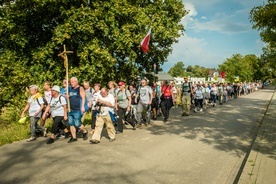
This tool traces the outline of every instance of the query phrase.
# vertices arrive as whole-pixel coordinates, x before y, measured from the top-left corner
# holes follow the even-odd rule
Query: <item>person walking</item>
[[[192,85],[188,81],[188,77],[184,77],[184,82],[182,86],[182,91],[181,96],[183,108],[183,111],[182,116],[189,116],[190,112],[191,105],[191,101]]]
[[[150,119],[151,107],[153,96],[153,92],[151,87],[147,85],[147,83],[146,79],[142,79],[141,82],[141,86],[137,93],[135,100],[135,103],[139,103],[137,105],[137,118],[138,126],[141,126],[142,124],[142,115],[143,111],[146,112],[146,120],[145,124],[146,126],[150,123]]]
[[[128,118],[128,113],[130,113],[131,107],[131,95],[129,91],[130,90],[125,89],[125,83],[122,81],[118,82],[119,90],[117,93],[115,100],[115,109],[117,112],[118,119],[117,120],[118,125],[117,128],[116,134],[118,134],[123,133],[123,129],[124,127],[123,122],[123,118],[125,121],[127,116]],[[131,124],[134,130],[135,130],[136,126],[136,122],[130,121],[126,121]]]
[[[23,118],[25,115],[25,113],[28,109],[29,113],[30,121],[30,126],[31,136],[28,140],[27,138],[27,142],[30,142],[36,140],[36,130],[37,128],[40,132],[44,131],[44,128],[42,126],[38,126],[37,123],[40,118],[42,114],[42,111],[44,107],[44,103],[42,97],[42,96],[39,92],[38,94],[38,89],[39,89],[37,85],[32,85],[30,86],[29,87],[30,93],[31,95],[29,97],[26,105],[22,112],[20,117]]]
[[[112,121],[110,115],[110,113],[114,114],[114,110],[115,100],[113,95],[109,93],[108,89],[104,88],[102,88],[100,94],[99,99],[98,97],[97,104],[98,112],[96,118],[96,124],[95,131],[90,141],[92,144],[96,144],[100,143],[101,138],[101,134],[105,123],[107,131],[109,137],[109,141],[112,142],[115,140],[115,129]]]
[[[211,96],[212,102],[213,107],[217,106],[216,105],[218,90],[218,87],[217,89],[216,84],[213,84],[210,92]]]
[[[76,127],[80,129],[82,131],[83,135],[83,140],[87,140],[88,132],[85,128],[81,121],[82,116],[85,111],[85,92],[84,88],[79,85],[78,80],[76,77],[72,77],[70,80],[71,86],[69,89],[69,93],[70,107],[71,110],[68,115],[70,130],[72,136],[68,142],[69,143],[71,143],[77,141],[76,132]]]
[[[52,96],[43,114],[42,118],[44,119],[47,117],[47,113],[51,113],[51,115],[53,119],[53,123],[50,137],[47,142],[47,144],[51,144],[54,143],[56,136],[60,129],[63,130],[65,134],[65,138],[68,138],[69,136],[69,132],[65,125],[64,126],[63,121],[67,121],[68,120],[67,111],[67,104],[66,100],[64,96],[60,95],[60,87],[55,85],[56,86],[53,86],[51,90],[52,92]]]
[[[200,84],[199,82],[195,88],[194,92],[195,100],[195,105],[194,112],[196,113],[198,110],[198,106],[200,110],[198,111],[202,112],[203,110],[203,103],[204,93],[204,89]]]
[[[173,103],[174,99],[172,86],[170,85],[168,81],[164,81],[161,91],[162,92],[161,99],[161,107],[162,113],[164,117],[164,123],[166,123],[168,121],[170,109],[173,105]]]

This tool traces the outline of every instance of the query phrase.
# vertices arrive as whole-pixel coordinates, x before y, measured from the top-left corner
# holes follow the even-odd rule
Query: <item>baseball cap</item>
[[[126,84],[122,81],[121,80],[118,84],[118,86],[121,86]]]

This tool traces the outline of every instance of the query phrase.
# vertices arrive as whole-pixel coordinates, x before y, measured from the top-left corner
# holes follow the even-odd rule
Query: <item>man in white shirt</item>
[[[110,139],[108,140],[112,143],[115,139],[115,129],[112,121],[110,115],[110,113],[114,114],[114,110],[115,100],[113,95],[109,94],[108,89],[104,88],[102,88],[100,94],[100,95],[97,101],[98,112],[96,118],[96,124],[94,134],[93,133],[92,138],[90,141],[91,143],[96,144],[100,143],[101,135],[104,124],[106,125],[107,132]]]

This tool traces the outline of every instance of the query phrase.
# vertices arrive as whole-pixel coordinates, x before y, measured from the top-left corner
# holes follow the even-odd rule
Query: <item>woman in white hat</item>
[[[52,87],[52,97],[44,113],[42,119],[46,118],[48,112],[50,111],[53,118],[53,124],[51,132],[53,132],[52,133],[49,140],[48,139],[47,144],[51,144],[54,143],[55,137],[59,130],[60,129],[64,130],[65,134],[65,138],[68,138],[69,136],[69,132],[65,125],[63,124],[63,120],[66,121],[68,120],[67,111],[67,104],[66,100],[64,96],[60,95],[60,87],[56,85]]]

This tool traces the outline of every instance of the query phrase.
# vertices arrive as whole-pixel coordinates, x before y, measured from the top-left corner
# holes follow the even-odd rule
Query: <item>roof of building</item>
[[[164,72],[156,74],[156,77],[158,77],[157,81],[164,81],[165,80],[170,81],[174,81],[174,77],[173,77],[167,73]]]
[[[212,69],[210,70],[209,71],[208,77],[213,77],[213,75],[216,71],[217,73],[217,70]]]

